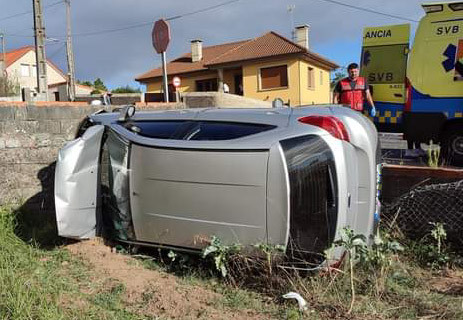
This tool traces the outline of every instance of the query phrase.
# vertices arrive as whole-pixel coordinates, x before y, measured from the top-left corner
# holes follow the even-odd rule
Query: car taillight
[[[412,97],[412,93],[410,80],[407,77],[405,80],[405,86],[406,100],[404,106],[404,111],[408,112],[411,111]]]
[[[350,141],[348,133],[343,123],[337,118],[333,116],[314,115],[312,116],[308,116],[299,118],[298,121],[302,123],[307,124],[313,125],[321,128],[329,132],[333,136],[338,139],[346,141]]]

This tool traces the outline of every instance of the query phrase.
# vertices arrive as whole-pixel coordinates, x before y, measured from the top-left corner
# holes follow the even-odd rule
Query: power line
[[[237,2],[242,1],[240,0],[231,0],[219,4],[201,9],[191,12],[167,18],[164,20],[169,21],[177,19],[182,18],[196,14],[201,13],[208,11],[227,5]]]
[[[353,9],[376,14],[388,17],[411,22],[418,23],[419,21],[400,16],[395,15],[382,12],[371,9],[361,7],[349,4],[348,4],[334,0],[318,0],[321,1],[339,5]]]
[[[34,38],[34,36],[32,35],[24,35],[18,34],[4,33],[5,36],[14,37],[19,37]]]
[[[73,38],[75,36],[81,37],[79,36],[90,36],[109,33],[138,28],[153,24],[152,20],[149,21],[123,27],[116,28],[90,32],[78,33],[72,34]],[[225,2],[224,2],[211,6],[207,7],[194,11],[170,17],[165,19],[166,21],[170,21],[201,13],[219,8],[220,7],[228,5],[242,0],[230,0]]]
[[[6,20],[14,18],[20,16],[32,13],[34,11],[30,10],[28,11],[27,11],[15,14],[10,16],[5,16],[7,17],[0,18],[0,22]],[[43,9],[49,8],[57,5],[64,2],[61,0],[56,2],[55,2],[51,4],[43,6]]]
[[[54,52],[47,56],[47,59],[50,59],[54,57],[59,53],[66,47],[66,43],[63,43],[65,44],[61,44],[63,45],[54,51]]]

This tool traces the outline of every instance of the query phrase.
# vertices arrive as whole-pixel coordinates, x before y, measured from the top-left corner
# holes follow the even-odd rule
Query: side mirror
[[[284,106],[284,101],[280,98],[275,98],[272,102],[272,108],[283,108]]]
[[[122,107],[119,112],[119,116],[118,121],[121,122],[125,122],[132,117],[135,113],[135,106],[131,105],[127,105]]]

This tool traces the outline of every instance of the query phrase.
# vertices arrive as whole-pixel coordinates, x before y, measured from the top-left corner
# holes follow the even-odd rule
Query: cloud
[[[210,45],[256,37],[270,30],[275,31],[287,37],[291,36],[292,21],[287,9],[288,5],[294,4],[293,17],[294,25],[307,24],[311,25],[310,40],[312,49],[341,64],[354,59],[359,55],[362,29],[366,26],[403,23],[398,20],[356,10],[319,0],[242,0],[214,10],[171,21],[172,40],[167,53],[168,59],[172,59],[190,50],[190,40],[198,38],[202,39],[205,45]],[[151,25],[115,32],[84,36],[79,34],[124,27],[190,12],[220,3],[226,0],[183,0],[171,1],[133,0],[129,1],[117,0],[72,0],[72,29],[75,36],[73,40],[77,78],[82,80],[102,78],[109,87],[113,87],[132,83],[135,76],[160,65],[160,56],[154,53],[151,42]],[[9,34],[29,35],[30,37],[6,36],[8,50],[28,44],[33,44],[32,31],[32,13],[11,19],[2,21],[2,17],[33,9],[30,1],[21,1],[1,0],[0,29]],[[386,2],[378,0],[349,0],[343,2],[383,12],[402,16],[417,20],[424,14],[420,6],[421,0],[391,0]],[[64,40],[65,32],[65,6],[60,4],[49,8],[45,7],[57,1],[43,0],[45,28],[48,36]],[[47,53],[58,66],[66,70],[65,52],[62,42],[47,45]]]

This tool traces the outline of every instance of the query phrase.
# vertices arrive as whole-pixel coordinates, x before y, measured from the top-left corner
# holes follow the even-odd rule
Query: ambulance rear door
[[[360,74],[367,79],[377,109],[377,113],[373,120],[379,131],[394,132],[401,132],[401,118],[406,98],[405,89],[405,84],[407,64],[407,58],[409,50],[410,34],[410,24],[402,24],[389,26],[369,27],[365,28],[363,32],[363,42],[361,60],[361,70]]]

